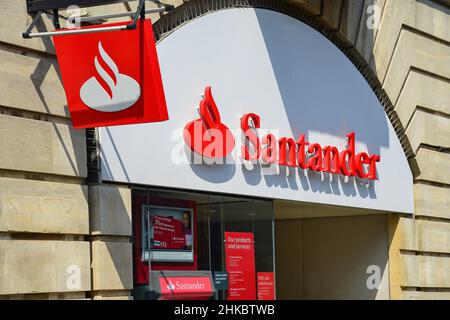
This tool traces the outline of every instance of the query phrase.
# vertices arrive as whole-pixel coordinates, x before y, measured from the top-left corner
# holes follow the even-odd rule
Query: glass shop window
[[[265,200],[212,194],[152,189],[134,189],[133,194],[133,244],[134,266],[134,299],[189,299],[268,300],[275,299],[273,219],[273,202]]]

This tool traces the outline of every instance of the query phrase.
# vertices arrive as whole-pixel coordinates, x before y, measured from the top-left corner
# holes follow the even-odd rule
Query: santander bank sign
[[[262,9],[241,8],[217,11],[197,18],[162,36],[156,46],[170,119],[164,122],[99,128],[102,181],[135,184],[277,200],[289,207],[289,201],[340,206],[347,208],[360,208],[389,212],[413,213],[413,196],[412,174],[400,140],[384,108],[368,83],[347,57],[323,35],[302,22],[282,13]],[[116,63],[120,74],[139,80],[123,63],[108,41],[101,39],[104,50]],[[78,82],[80,88],[95,72],[94,58],[104,59],[98,51],[98,40],[87,63],[94,68]],[[148,93],[141,85],[141,96],[138,101]],[[180,48],[189,60],[180,59]],[[120,112],[131,110],[133,106]]]
[[[169,119],[152,27],[151,20],[139,20],[135,30],[85,33],[65,35],[54,37],[55,47],[73,126],[77,128],[89,128],[165,121]],[[127,22],[119,22],[100,26],[117,26],[127,24]],[[80,27],[80,29],[95,29],[99,26]]]
[[[260,162],[266,165],[276,164],[286,167],[297,167],[301,169],[342,175],[351,177],[356,176],[362,179],[377,180],[377,164],[381,159],[380,155],[357,152],[355,145],[356,136],[355,132],[351,132],[346,135],[347,141],[347,148],[341,151],[335,146],[323,146],[317,142],[310,142],[305,138],[305,134],[301,134],[297,137],[277,137],[271,133],[260,136],[257,131],[261,126],[262,121],[259,115],[255,113],[246,113],[240,117],[240,128],[244,141],[241,148],[241,159],[252,162]],[[185,142],[191,150],[203,158],[222,159],[226,157],[235,149],[236,139],[231,130],[221,121],[220,113],[212,94],[211,86],[206,88],[198,109],[200,117],[188,123],[184,128],[183,135]]]

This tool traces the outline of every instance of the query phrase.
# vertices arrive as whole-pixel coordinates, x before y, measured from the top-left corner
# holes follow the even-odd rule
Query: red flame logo
[[[187,145],[195,152],[205,157],[212,158],[223,158],[230,154],[234,148],[235,144],[234,136],[227,126],[222,123],[219,111],[212,95],[211,87],[209,86],[205,88],[204,96],[199,105],[199,110],[200,118],[192,121],[187,124],[184,131],[184,138]]]

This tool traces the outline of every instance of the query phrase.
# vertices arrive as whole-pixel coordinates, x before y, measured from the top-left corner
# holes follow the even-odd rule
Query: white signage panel
[[[269,198],[311,202],[407,213],[413,213],[412,174],[400,143],[379,101],[363,77],[343,53],[318,32],[298,20],[277,12],[260,9],[230,9],[203,16],[179,28],[159,43],[157,47],[170,119],[166,122],[100,128],[102,171],[102,180],[157,186],[162,186]],[[286,137],[298,138],[303,133],[307,141],[325,146],[335,146],[340,150],[347,148],[346,135],[354,131],[356,151],[381,156],[377,166],[377,180],[369,180],[294,168],[243,163],[241,157],[242,134],[240,128],[240,118],[246,113],[257,113],[260,117],[259,136],[271,131],[277,138]],[[227,164],[193,163],[190,150],[185,143],[182,130],[191,121],[199,118],[198,108],[204,89],[210,85],[220,116],[220,121],[233,132],[236,144],[232,153],[226,158]]]

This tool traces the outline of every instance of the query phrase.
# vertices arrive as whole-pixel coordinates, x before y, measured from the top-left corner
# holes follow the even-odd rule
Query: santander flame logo
[[[166,287],[167,287],[168,290],[173,290],[175,289],[175,285],[172,283],[173,282],[169,280],[169,281]]]
[[[141,94],[141,90],[137,81],[126,75],[120,73],[116,64],[104,49],[100,41],[98,43],[99,57],[96,56],[94,62],[97,73],[83,84],[80,90],[80,98],[89,108],[102,112],[116,112],[124,110],[135,104],[138,100]]]
[[[185,127],[184,132],[184,138],[187,145],[196,153],[209,158],[224,158],[231,153],[235,146],[235,140],[233,135],[229,128],[221,122],[220,114],[211,92],[211,87],[206,87],[203,98],[200,103],[198,110],[201,118],[189,122]]]

